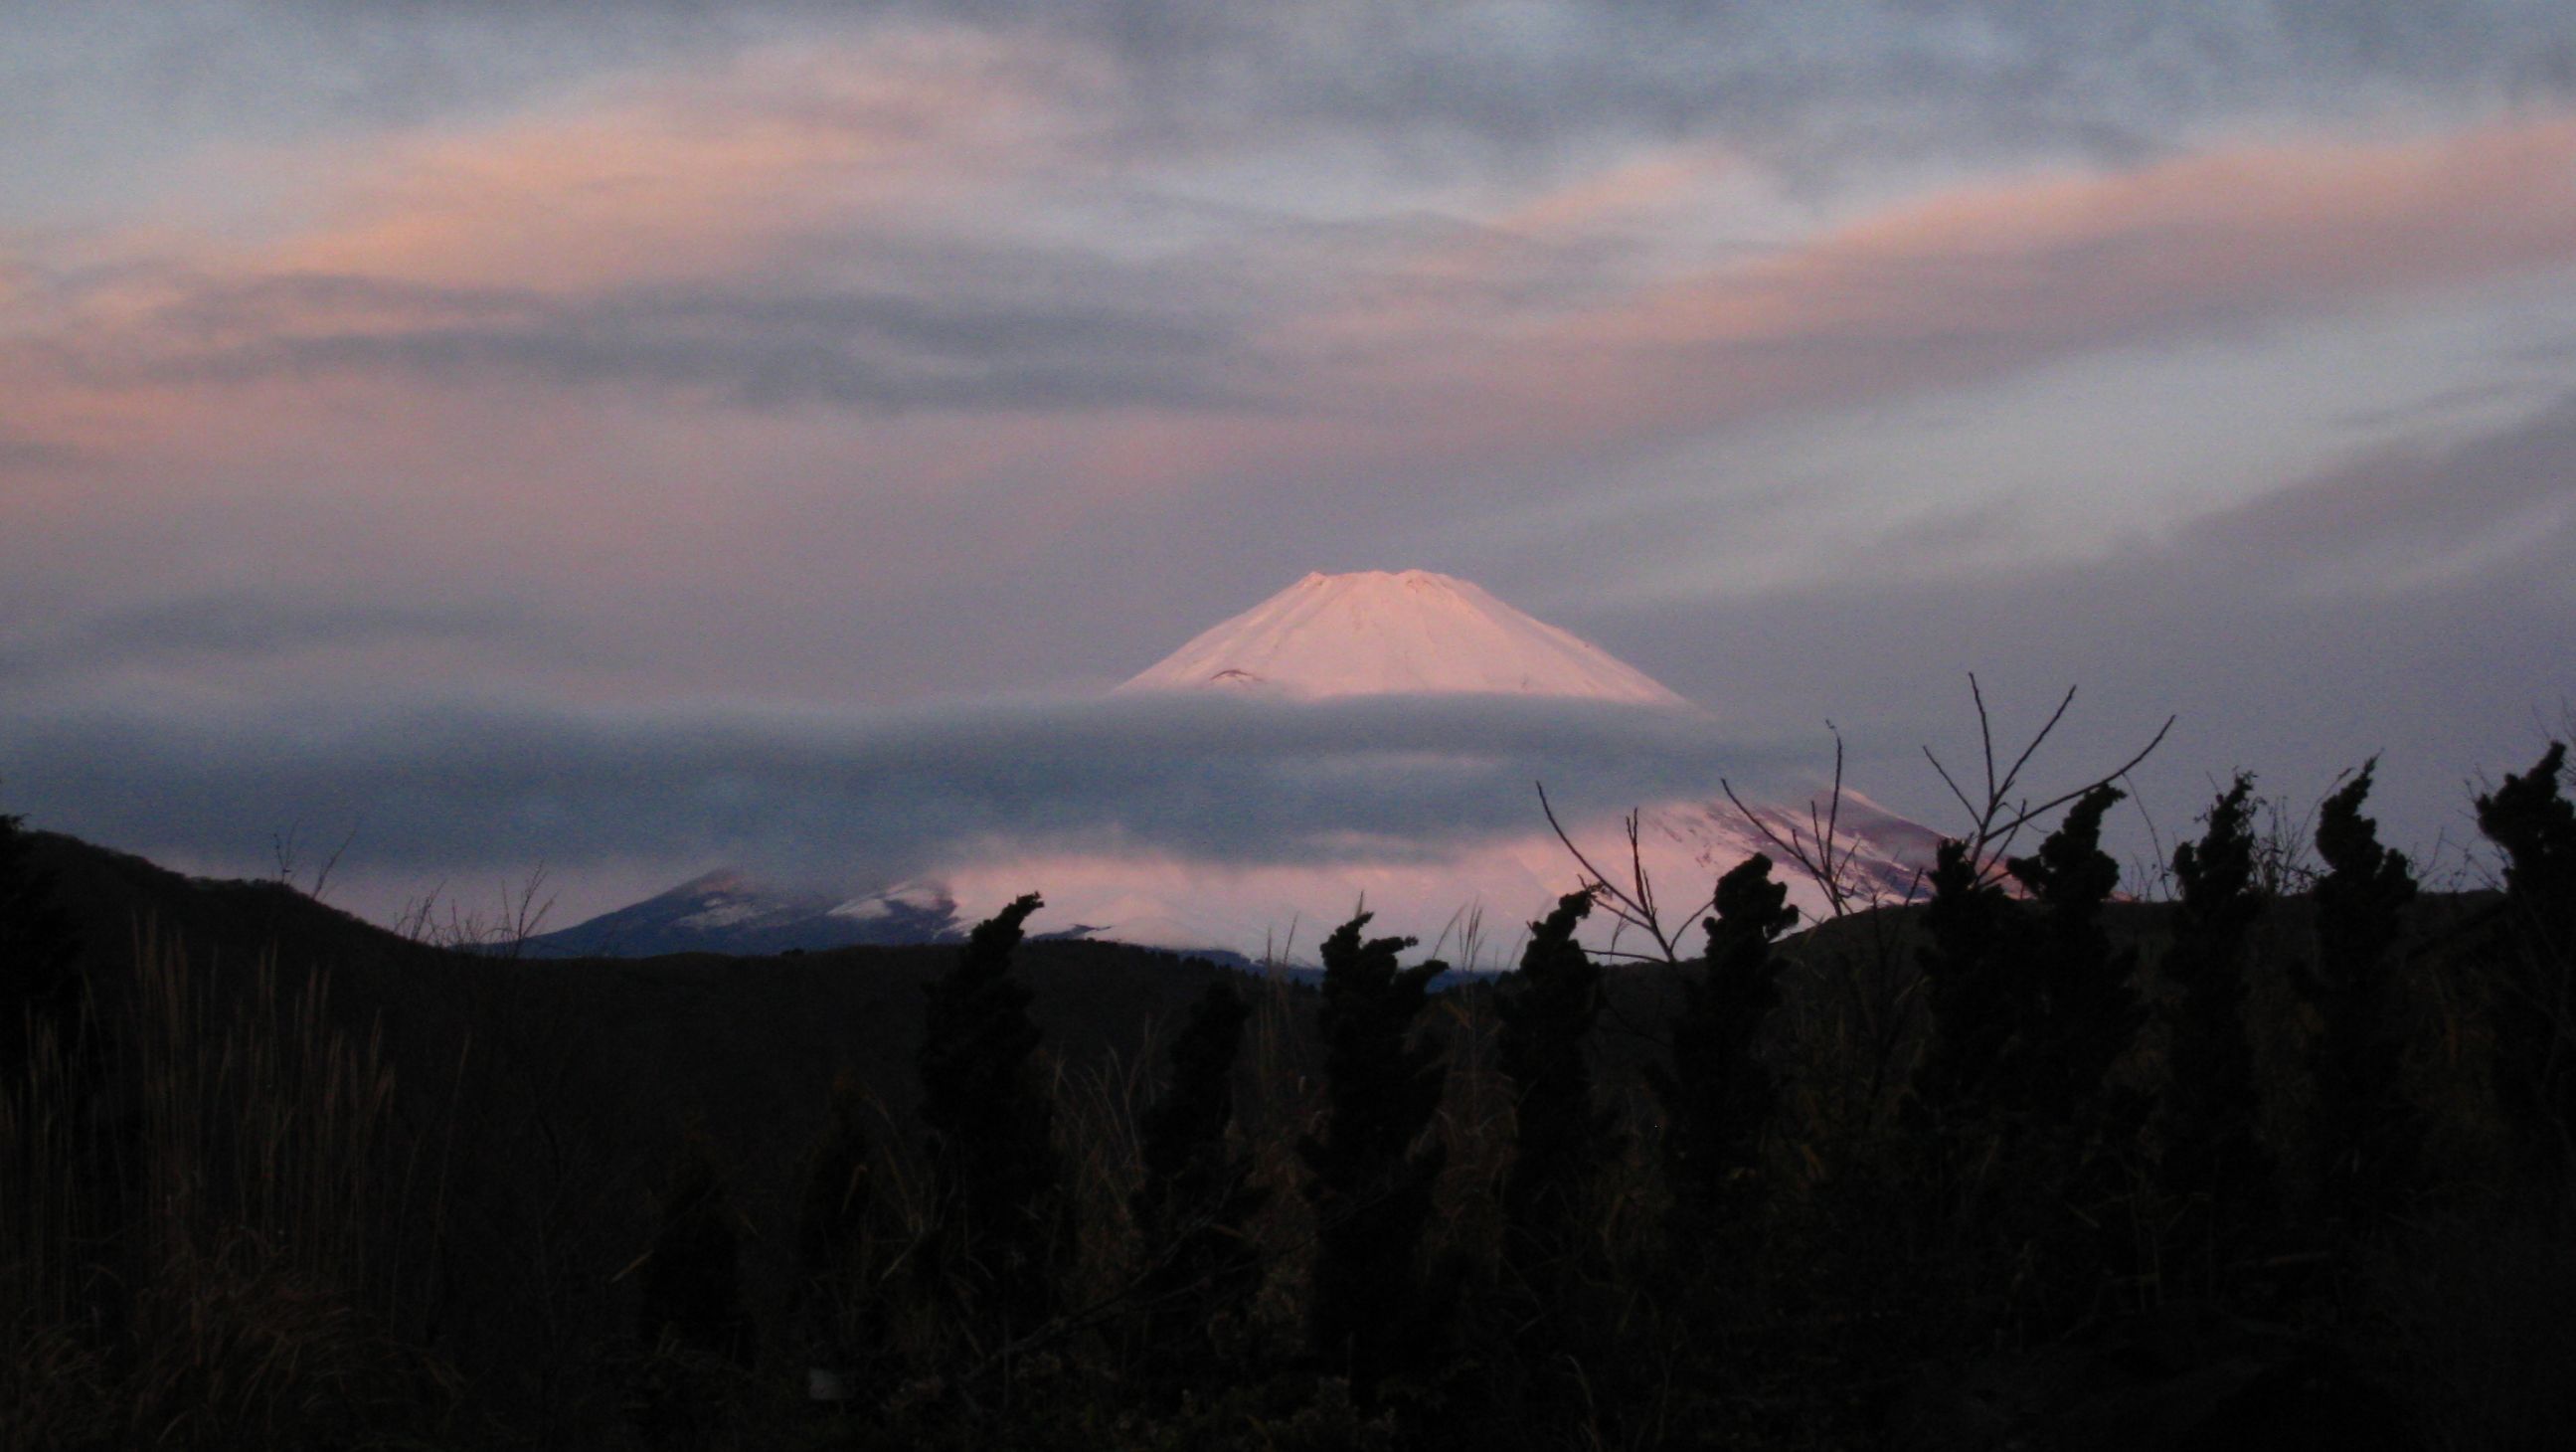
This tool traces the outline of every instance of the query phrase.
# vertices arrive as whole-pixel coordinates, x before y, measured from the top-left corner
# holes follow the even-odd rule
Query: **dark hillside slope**
[[[845,1069],[884,1102],[898,1146],[911,1141],[926,984],[955,958],[957,947],[856,948],[755,960],[692,954],[645,959],[513,960],[417,944],[273,883],[197,880],[63,836],[42,834],[34,844],[83,940],[83,957],[111,1028],[128,1021],[140,941],[184,948],[190,978],[220,1002],[256,1005],[260,963],[273,960],[282,994],[292,996],[316,970],[327,975],[331,1018],[360,1040],[379,1031],[396,1078],[398,1119],[420,1181],[405,1193],[434,1198],[451,1245],[438,1295],[446,1324],[477,1327],[475,1344],[446,1348],[481,1386],[504,1384],[523,1366],[553,1366],[614,1341],[630,1315],[631,1290],[615,1281],[652,1235],[650,1195],[688,1124],[699,1123],[735,1176],[736,1204],[763,1233],[746,1252],[751,1290],[774,1295],[786,1278],[798,1162],[821,1132],[834,1077]],[[1072,1077],[1134,1063],[1225,968],[1117,944],[1029,942],[1013,970],[1031,986],[1046,1053]]]
[[[416,943],[272,882],[198,880],[57,834],[36,835],[36,856],[77,925],[85,962],[102,991],[113,995],[129,980],[136,943],[147,934],[184,947],[196,970],[230,981],[271,956],[292,982],[313,969],[328,972],[333,1002],[345,1021],[383,1020],[403,1066],[423,1070],[451,1060],[462,1036],[543,1039],[548,1058],[596,1058],[603,1096],[635,1114],[667,1110],[774,1123],[766,1105],[756,1114],[724,1092],[766,1083],[782,1098],[827,1085],[837,1068],[850,1067],[895,1110],[906,1109],[921,1020],[921,987],[953,960],[953,946],[857,947],[768,958],[689,954],[644,958],[519,960]],[[1110,1049],[1132,1054],[1152,1023],[1177,1018],[1221,969],[1204,961],[1107,942],[1033,939],[1018,960],[1037,996],[1033,1010],[1051,1049],[1067,1066],[1091,1064]]]

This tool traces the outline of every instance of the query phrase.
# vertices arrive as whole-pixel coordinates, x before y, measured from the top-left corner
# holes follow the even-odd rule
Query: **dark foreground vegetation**
[[[954,948],[531,965],[382,934],[276,885],[194,883],[60,838],[0,834],[0,1447],[399,1447],[2553,1447],[2576,1429],[2576,821],[2561,747],[2477,799],[2498,874],[2487,890],[2432,892],[2375,836],[2364,769],[2292,835],[2240,779],[2212,803],[2146,902],[2120,900],[2097,834],[2117,789],[2084,791],[2026,856],[1988,830],[1945,847],[1921,905],[1849,911],[1798,935],[1771,858],[1727,873],[1671,961],[1597,963],[1574,939],[1588,914],[1633,910],[1646,884],[1597,881],[1532,924],[1516,971],[1445,994],[1359,918],[1326,940],[1321,991],[1107,945],[1022,942],[1028,898]],[[1782,861],[1833,874],[1830,838],[1786,841]]]

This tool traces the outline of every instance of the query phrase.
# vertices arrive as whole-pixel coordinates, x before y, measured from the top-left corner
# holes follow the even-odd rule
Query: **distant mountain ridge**
[[[655,896],[564,929],[529,938],[522,951],[540,957],[634,957],[699,951],[752,956],[843,947],[940,943],[963,939],[956,901],[940,889],[924,884],[903,884],[853,898],[809,892],[782,892],[765,886],[734,869],[719,869],[678,885]]]

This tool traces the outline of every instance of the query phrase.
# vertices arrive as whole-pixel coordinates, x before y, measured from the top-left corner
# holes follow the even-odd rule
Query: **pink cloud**
[[[450,284],[570,289],[689,278],[744,265],[792,239],[853,216],[927,219],[968,210],[1057,151],[1071,126],[1065,95],[1103,82],[1073,53],[1033,53],[965,32],[925,32],[880,39],[864,49],[804,47],[748,53],[717,73],[632,80],[550,110],[469,129],[406,138],[391,148],[311,158],[328,186],[318,227],[279,248],[273,266]]]
[[[1298,363],[1287,380],[1303,407],[1278,416],[1123,420],[1082,432],[1077,455],[1109,492],[1255,471],[1269,477],[1578,456],[1626,441],[1686,434],[1764,412],[1846,404],[1875,396],[1974,383],[2139,340],[2201,336],[2258,321],[2334,314],[2576,264],[2576,119],[2558,117],[2401,141],[2226,146],[2115,174],[2063,173],[1971,183],[1892,204],[1777,251],[1571,309],[1500,307],[1457,285],[1510,267],[1505,238],[1539,246],[1576,237],[1607,214],[1652,207],[1703,183],[1710,160],[1676,155],[1620,167],[1530,202],[1492,231],[1403,263],[1427,288],[1282,320],[1262,343]]]
[[[2144,337],[2185,335],[2256,319],[2364,308],[2401,296],[2576,264],[2576,119],[2562,117],[2392,143],[2267,144],[2217,149],[2114,175],[2071,174],[1974,184],[1886,208],[1778,254],[1658,288],[1545,330],[1491,376],[1493,390],[1539,411],[1552,428],[1600,418],[1613,429],[1686,427],[1765,407],[1834,402],[1883,390],[1965,382]]]

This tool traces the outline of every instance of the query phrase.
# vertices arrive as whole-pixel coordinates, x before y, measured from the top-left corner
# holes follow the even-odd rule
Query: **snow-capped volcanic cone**
[[[1571,697],[1688,709],[1686,700],[1591,643],[1515,609],[1470,582],[1422,570],[1308,575],[1276,595],[1201,634],[1117,688],[1119,692],[1233,690],[1298,699],[1402,693],[1476,693]]]

